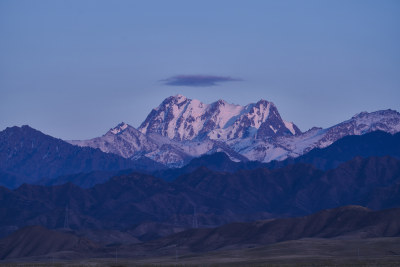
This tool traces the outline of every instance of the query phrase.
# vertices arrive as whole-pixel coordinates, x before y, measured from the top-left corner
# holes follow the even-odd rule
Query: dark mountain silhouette
[[[15,188],[24,183],[32,180],[31,178],[26,176],[8,172],[0,170],[0,186],[5,186],[9,188]]]
[[[14,187],[23,183],[32,183],[36,182],[42,178],[54,178],[61,175],[89,172],[97,170],[104,171],[113,171],[125,169],[147,170],[152,169],[161,168],[161,165],[149,159],[144,158],[134,161],[112,154],[101,152],[100,150],[91,148],[74,146],[66,142],[44,134],[28,126],[12,127],[0,132],[0,184],[10,187]],[[11,179],[14,175],[15,180]]]
[[[89,253],[99,248],[99,245],[85,238],[77,236],[71,233],[51,230],[49,230],[40,226],[27,226],[15,232],[9,236],[1,240],[0,241],[0,260],[12,258],[18,258],[43,255],[63,251],[85,253]]]
[[[241,170],[233,174],[211,172],[205,169],[200,169],[196,172],[179,177],[175,182],[193,189],[200,194],[224,197],[236,202],[239,206],[246,203],[250,211],[257,209],[267,211],[268,213],[284,215],[286,213],[293,215],[307,214],[322,209],[352,204],[359,204],[369,207],[370,201],[379,188],[388,188],[395,191],[400,178],[400,169],[399,160],[389,157],[373,157],[365,159],[358,157],[350,161],[342,164],[338,168],[324,172],[316,169],[310,165],[302,164],[289,165],[281,169],[271,170],[267,169]],[[378,204],[385,200],[390,207],[395,207],[400,204],[396,199],[396,194],[379,196]],[[377,204],[376,208],[384,208]]]
[[[135,172],[135,170],[131,169],[125,169],[127,170],[109,171],[94,171],[87,173],[81,173],[75,174],[65,175],[50,179],[43,179],[35,183],[41,185],[61,185],[67,183],[71,183],[80,187],[85,188],[90,188],[97,184],[104,183],[114,176],[118,176]],[[145,173],[148,171],[143,171],[141,172]]]
[[[206,228],[192,229],[144,243],[138,243],[133,239],[131,244],[122,244],[106,245],[94,242],[70,230],[49,230],[40,226],[30,226],[23,228],[0,240],[0,259],[14,259],[30,257],[45,258],[59,257],[86,258],[92,257],[103,258],[115,257],[115,248],[118,248],[119,257],[126,258],[141,258],[148,257],[152,258],[178,254],[187,255],[194,253],[202,253],[210,251],[225,251],[234,249],[253,248],[262,247],[266,245],[291,240],[297,240],[305,238],[325,245],[332,240],[346,240],[343,242],[368,242],[369,246],[374,243],[372,238],[383,237],[400,237],[400,209],[391,209],[379,211],[373,211],[361,206],[346,206],[333,209],[323,210],[309,216],[240,223],[232,223],[214,228]],[[106,238],[115,240],[115,236],[124,239],[125,234],[115,231],[110,231]],[[99,237],[89,231],[92,237]],[[384,240],[380,238],[380,244],[384,244]],[[354,245],[349,245],[349,249],[354,249]]]
[[[214,228],[190,229],[146,244],[149,249],[159,250],[176,245],[182,250],[193,252],[201,252],[237,248],[254,247],[279,242],[304,238],[333,238],[342,237],[362,238],[385,237],[395,237],[400,236],[400,209],[391,209],[379,211],[372,211],[361,206],[346,206],[333,209],[324,210],[308,216],[302,217],[277,219],[244,223],[233,223]],[[135,245],[139,247],[144,245]]]
[[[209,155],[204,155],[198,158],[192,159],[188,164],[181,168],[162,169],[151,172],[153,176],[161,178],[167,181],[172,181],[181,175],[190,173],[201,167],[205,167],[210,170],[221,172],[234,172],[242,169],[246,170],[259,168],[267,166],[265,163],[254,161],[245,161],[237,162],[233,161],[223,152],[217,152]],[[49,179],[45,179],[38,182],[35,184],[50,185],[59,185],[70,182],[84,188],[90,188],[97,184],[103,183],[110,179],[111,177],[131,173],[135,171],[131,169],[126,170],[110,171],[95,171],[87,173],[82,173],[59,176],[60,177]],[[141,171],[145,173],[151,171]]]
[[[347,205],[360,205],[376,209],[400,207],[400,161],[390,157],[373,157],[365,159],[359,157],[341,165],[335,169],[324,172],[306,164],[291,165],[275,170],[265,169],[243,170],[233,173],[211,171],[203,167],[189,174],[182,175],[173,182],[167,182],[149,175],[135,173],[114,177],[105,183],[96,185],[92,188],[84,189],[70,183],[56,186],[23,185],[13,191],[0,186],[0,232],[4,234],[10,229],[39,224],[51,229],[63,227],[66,214],[69,218],[69,226],[73,229],[110,229],[127,230],[140,229],[142,225],[152,222],[160,223],[165,226],[184,228],[191,228],[195,217],[201,227],[216,226],[235,221],[251,221],[263,219],[306,215],[324,209]],[[151,236],[156,237],[161,234],[153,227],[153,233],[147,233],[147,239]],[[163,233],[174,232],[163,229]]]
[[[220,172],[235,172],[242,169],[244,170],[260,168],[268,165],[257,161],[239,161],[241,162],[232,161],[226,153],[222,152],[217,152],[212,154],[207,154],[197,158],[192,159],[188,164],[180,168],[172,168],[153,172],[154,176],[162,178],[167,181],[171,181],[184,174],[190,173],[201,167],[205,167],[210,170]]]

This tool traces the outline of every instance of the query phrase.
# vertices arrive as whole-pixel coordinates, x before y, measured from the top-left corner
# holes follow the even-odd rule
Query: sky
[[[137,128],[150,112],[169,96],[179,94],[208,103],[223,99],[231,103],[244,105],[263,99],[274,102],[284,120],[294,122],[303,132],[314,126],[328,127],[350,118],[361,111],[373,111],[390,108],[400,111],[400,0],[352,0],[280,1],[189,0],[97,1],[77,0],[54,0],[42,1],[0,0],[0,130],[13,126],[29,125],[47,134],[64,139],[87,139],[99,136],[123,121]]]

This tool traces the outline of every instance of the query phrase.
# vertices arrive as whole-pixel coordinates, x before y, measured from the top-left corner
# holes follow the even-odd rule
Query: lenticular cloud
[[[163,85],[174,86],[182,86],[199,87],[203,87],[216,86],[224,82],[241,81],[241,79],[234,78],[227,76],[202,75],[176,75],[178,76],[173,76],[166,79],[160,80],[165,84]]]

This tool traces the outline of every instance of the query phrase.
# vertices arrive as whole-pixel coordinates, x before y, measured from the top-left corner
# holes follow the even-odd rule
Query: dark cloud
[[[241,81],[241,79],[234,78],[227,76],[223,76],[203,75],[178,75],[160,81],[164,83],[164,85],[175,86],[181,86],[202,87],[206,87],[219,85],[219,83],[235,81]]]

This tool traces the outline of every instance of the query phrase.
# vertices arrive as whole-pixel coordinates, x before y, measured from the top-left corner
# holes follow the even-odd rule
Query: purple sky
[[[123,121],[137,127],[152,109],[170,95],[181,94],[208,103],[221,99],[244,105],[262,98],[275,103],[284,119],[295,122],[303,131],[315,126],[327,127],[347,119],[361,111],[372,111],[389,108],[400,110],[400,1],[336,0],[328,1],[235,1],[231,0],[207,1],[134,1],[68,0],[28,1],[1,0],[0,6],[0,131],[9,126],[27,124],[53,136],[65,139],[85,139],[102,135],[110,128]]]

